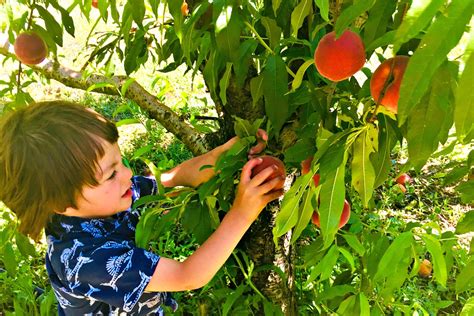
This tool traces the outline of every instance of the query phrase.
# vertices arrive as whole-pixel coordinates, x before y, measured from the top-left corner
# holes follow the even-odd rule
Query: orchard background
[[[183,260],[213,231],[232,202],[241,167],[246,163],[248,149],[260,140],[254,137],[259,126],[270,133],[265,154],[280,158],[286,165],[286,193],[281,200],[267,207],[213,281],[200,290],[175,294],[181,306],[177,314],[222,315],[327,315],[474,314],[474,260],[472,254],[474,183],[473,161],[474,113],[474,41],[472,0],[338,0],[186,1],[133,0],[17,1],[0,0],[1,44],[0,113],[11,112],[36,100],[61,98],[82,102],[114,120],[120,128],[122,152],[135,173],[159,173],[190,157],[207,151],[236,134],[242,138],[215,166],[220,174],[197,189],[177,188],[136,202],[144,211],[137,234],[137,244],[163,255]],[[54,315],[56,302],[43,267],[44,244],[34,244],[25,236],[16,233],[14,215],[5,207],[1,207],[0,260],[0,310],[9,315]],[[322,38],[332,31],[337,39],[349,29],[363,42],[362,69],[346,78],[335,79],[323,71],[355,66],[361,60],[342,57],[354,51],[353,42],[325,54],[315,65],[315,50]],[[382,80],[381,95],[372,95],[371,82],[380,63],[395,56],[409,56],[402,78],[396,65],[388,67],[389,82]],[[19,35],[28,30],[42,39],[48,49],[12,47]],[[344,203],[351,205],[349,223],[338,229]],[[381,96],[395,93],[395,106],[387,106]],[[39,59],[28,65],[19,62],[22,53]],[[389,92],[393,81],[401,80],[399,91]],[[319,226],[312,224],[317,209]],[[395,180],[409,174],[411,181]]]

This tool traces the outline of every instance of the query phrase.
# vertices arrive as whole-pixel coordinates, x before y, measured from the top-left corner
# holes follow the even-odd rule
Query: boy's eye
[[[117,173],[118,172],[114,171],[113,172],[109,178],[107,179],[110,180],[114,179]]]

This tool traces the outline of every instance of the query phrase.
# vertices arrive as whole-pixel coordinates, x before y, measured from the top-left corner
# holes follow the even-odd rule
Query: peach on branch
[[[388,59],[380,64],[373,74],[370,83],[370,88],[371,94],[375,101],[394,113],[397,113],[400,87],[404,73],[408,64],[409,58],[408,56],[396,56],[396,57]],[[383,97],[381,98],[382,93],[383,93]]]
[[[432,270],[432,264],[428,259],[424,259],[420,264],[419,271],[418,269],[418,274],[420,277],[427,278],[431,276]]]
[[[349,202],[345,199],[343,209],[341,215],[338,228],[342,228],[348,221],[350,217],[350,206]],[[320,219],[318,211],[314,211],[311,219],[313,224],[320,228]]]
[[[15,54],[20,61],[25,64],[29,65],[33,65],[41,63],[46,57],[48,53],[48,50],[45,42],[39,35],[34,32],[29,31],[19,34],[14,43],[14,48]]]
[[[314,60],[317,70],[323,77],[336,82],[344,80],[350,77],[362,68],[365,63],[365,50],[364,45],[359,35],[347,29],[340,37],[336,39],[336,35],[334,31],[327,34],[321,39],[315,51]]]
[[[412,181],[412,179],[408,174],[404,173],[395,179],[398,184],[405,185],[407,184],[405,183],[411,183]]]
[[[302,175],[308,174],[307,173],[310,171],[311,167],[311,163],[313,158],[312,156],[308,158],[301,162],[301,171]],[[315,174],[313,177],[313,181],[316,187],[319,185],[320,177],[320,175],[319,174]]]
[[[286,174],[286,170],[285,166],[281,160],[275,157],[271,156],[261,156],[262,161],[259,165],[255,166],[252,170],[251,178],[255,177],[255,176],[268,167],[272,166],[276,166],[276,167],[271,175],[267,177],[266,182],[271,180],[277,177],[280,177],[281,181],[276,185],[275,190],[282,189],[284,185]]]

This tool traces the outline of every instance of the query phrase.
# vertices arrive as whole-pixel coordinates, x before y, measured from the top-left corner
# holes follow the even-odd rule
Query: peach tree
[[[255,136],[258,128],[264,128],[269,134],[265,152],[284,161],[288,173],[284,198],[263,213],[245,237],[233,259],[241,269],[237,276],[238,282],[224,281],[210,299],[223,314],[243,308],[270,313],[329,313],[374,315],[415,311],[420,308],[415,302],[404,299],[396,292],[417,274],[426,254],[431,258],[433,273],[429,276],[442,293],[449,289],[463,300],[456,303],[455,295],[440,295],[445,299],[432,308],[437,311],[454,304],[460,310],[472,292],[474,273],[472,256],[458,262],[454,253],[458,235],[473,231],[473,211],[469,212],[458,224],[455,232],[443,231],[436,224],[406,223],[395,233],[365,223],[378,209],[378,192],[393,176],[393,152],[401,147],[408,150],[408,159],[400,170],[419,172],[431,157],[449,153],[455,145],[472,143],[474,135],[474,34],[472,21],[474,0],[260,0],[248,1],[226,0],[98,0],[57,1],[53,0],[0,1],[5,21],[1,25],[5,40],[0,47],[4,64],[18,62],[2,85],[3,112],[13,110],[34,101],[27,90],[32,81],[55,80],[69,87],[121,97],[135,102],[146,114],[172,133],[194,154],[201,154],[237,134],[242,139],[212,167],[220,171],[216,177],[195,190],[177,190],[139,201],[137,205],[149,204],[140,224],[136,242],[145,247],[159,236],[168,224],[179,221],[186,230],[202,242],[219,223],[221,215],[229,209],[239,169],[246,163],[248,149],[262,140]],[[203,78],[207,92],[213,101],[215,128],[205,132],[176,113],[166,99],[146,88],[134,74],[151,61],[164,72],[185,68],[186,72]],[[450,177],[458,182],[456,189],[464,203],[473,203],[474,185],[471,152]],[[64,64],[63,56],[78,53],[63,45],[64,39],[85,26],[89,35],[83,44],[86,62],[80,70]],[[26,59],[36,61],[35,48],[14,41],[25,32],[39,36],[47,47],[48,59],[23,65],[18,52],[26,54]],[[339,230],[340,218],[346,201],[351,201],[352,213],[348,224]],[[91,22],[87,26],[75,24],[73,14],[80,14]],[[311,225],[311,218],[317,208],[319,229]],[[99,22],[112,26],[104,30],[96,28]],[[302,161],[307,161],[305,173],[300,171]],[[164,206],[180,205],[162,213]],[[155,174],[160,170],[147,160]]]

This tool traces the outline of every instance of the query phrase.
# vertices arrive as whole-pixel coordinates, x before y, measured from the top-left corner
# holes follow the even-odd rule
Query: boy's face
[[[104,140],[103,145],[105,154],[98,162],[99,167],[96,172],[96,178],[100,184],[94,187],[86,186],[83,187],[82,194],[78,197],[76,202],[77,208],[68,207],[63,215],[87,218],[104,218],[128,209],[131,205],[132,199],[131,184],[132,171],[122,164],[121,152],[117,143],[111,144]]]

